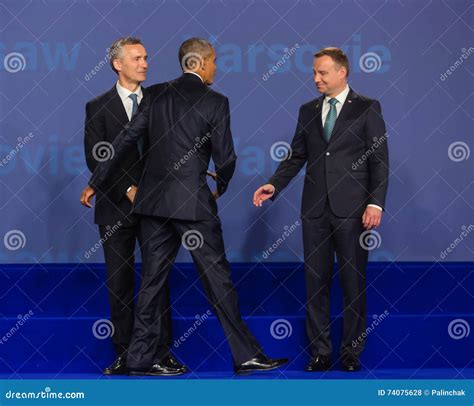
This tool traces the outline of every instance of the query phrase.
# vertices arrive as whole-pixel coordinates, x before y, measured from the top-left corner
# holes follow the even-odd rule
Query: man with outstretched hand
[[[343,51],[338,48],[325,48],[314,55],[313,71],[315,84],[322,96],[301,106],[296,130],[287,159],[281,162],[275,173],[267,183],[256,190],[253,197],[253,204],[259,208],[266,199],[275,199],[306,163],[306,171],[301,208],[307,300],[307,331],[312,358],[306,368],[308,372],[328,370],[331,366],[330,311],[330,289],[335,253],[337,258],[344,299],[343,335],[340,351],[344,371],[355,371],[360,369],[359,357],[365,345],[366,294],[365,270],[368,259],[368,250],[361,241],[369,230],[379,226],[384,208],[389,175],[387,137],[379,101],[358,94],[348,86],[349,62]]]
[[[165,306],[163,291],[168,275],[181,245],[190,251],[211,305],[223,328],[233,356],[235,372],[239,373],[274,369],[286,363],[286,359],[270,359],[264,355],[261,347],[241,318],[236,291],[231,280],[231,269],[226,258],[220,220],[215,199],[226,191],[234,172],[236,159],[230,128],[229,102],[226,97],[210,89],[216,69],[214,47],[207,41],[193,37],[182,44],[179,51],[179,58],[183,71],[183,75],[173,81],[152,87],[136,118],[127,126],[114,144],[115,155],[113,159],[98,166],[81,198],[85,205],[97,189],[112,172],[118,161],[126,155],[126,151],[148,133],[150,147],[143,175],[139,185],[133,210],[142,216],[143,252],[143,281],[137,305],[133,338],[129,349],[128,362],[132,375],[168,375],[159,362],[166,350],[159,345]],[[215,164],[217,189],[214,196],[206,182],[207,170],[211,157]]]

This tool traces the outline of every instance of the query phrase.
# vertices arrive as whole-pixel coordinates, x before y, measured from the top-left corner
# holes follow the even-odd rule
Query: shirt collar
[[[129,90],[120,85],[120,84],[117,80],[116,87],[117,91],[120,97],[123,101],[128,99],[129,95],[133,93],[137,94],[138,95],[138,99],[141,99],[143,94],[142,91],[141,85],[139,85],[135,91],[136,92],[132,92]]]
[[[184,73],[188,74],[192,74],[200,78],[200,79],[204,84],[204,82],[201,76],[195,72],[189,71],[184,71]]]
[[[347,97],[350,90],[349,85],[346,85],[346,86],[342,92],[340,93],[335,97],[342,106],[347,98]],[[332,97],[326,96],[324,100],[327,104],[329,101]]]

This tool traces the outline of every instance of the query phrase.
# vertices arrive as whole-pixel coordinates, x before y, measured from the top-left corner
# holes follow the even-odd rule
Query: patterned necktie
[[[324,130],[324,137],[328,143],[330,139],[334,128],[337,117],[337,112],[336,105],[339,101],[335,98],[331,98],[328,102],[330,105],[330,109],[328,113],[325,121]]]
[[[131,117],[133,118],[133,116],[137,113],[138,109],[138,95],[134,93],[132,93],[128,96],[132,101],[132,113]],[[137,146],[140,157],[140,158],[143,157],[144,151],[144,141],[143,137],[138,140]]]

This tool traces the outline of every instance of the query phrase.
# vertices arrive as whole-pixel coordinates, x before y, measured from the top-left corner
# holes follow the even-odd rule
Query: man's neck
[[[131,92],[135,92],[138,88],[140,86],[140,82],[131,82],[119,77],[118,81],[120,85],[121,86]]]
[[[185,71],[187,70],[183,71],[183,73],[192,74],[200,78],[203,83],[205,83],[205,82],[203,78],[199,73],[191,71]]]

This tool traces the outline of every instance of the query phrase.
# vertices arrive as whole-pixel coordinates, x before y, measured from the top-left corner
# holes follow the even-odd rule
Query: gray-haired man
[[[100,235],[103,245],[107,275],[107,284],[111,314],[111,320],[114,326],[113,341],[117,357],[111,366],[102,372],[108,375],[127,374],[126,354],[132,335],[134,315],[134,291],[135,285],[134,252],[137,240],[140,241],[139,224],[139,217],[130,213],[143,167],[143,155],[144,145],[140,144],[130,150],[126,158],[121,161],[117,169],[97,191],[94,220],[99,226]],[[84,141],[87,166],[93,172],[100,161],[113,157],[112,143],[137,110],[146,92],[140,83],[145,80],[148,66],[146,49],[138,38],[127,37],[116,40],[109,50],[110,65],[119,78],[110,90],[88,102],[86,106],[85,135]],[[169,294],[166,285],[164,291],[166,307],[160,344],[168,349],[171,342],[171,318],[169,308]],[[163,361],[171,368],[179,368],[177,363],[170,355]]]

